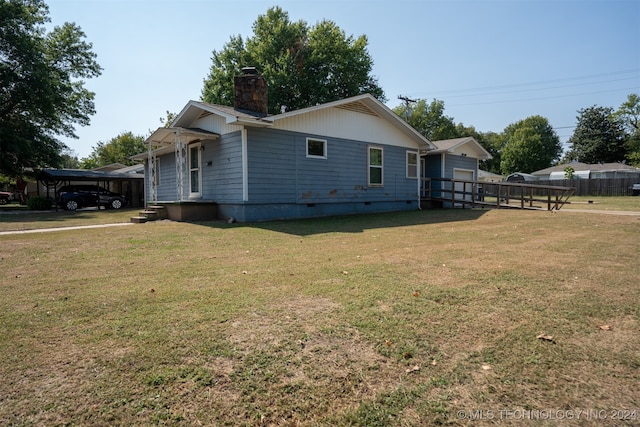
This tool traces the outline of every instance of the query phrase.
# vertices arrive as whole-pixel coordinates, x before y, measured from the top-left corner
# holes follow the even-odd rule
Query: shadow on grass
[[[477,209],[431,209],[427,210],[392,212],[384,213],[362,214],[292,220],[274,221],[254,223],[241,223],[229,224],[218,221],[214,222],[197,222],[198,225],[219,228],[229,228],[246,227],[302,236],[334,232],[345,233],[360,233],[366,230],[395,227],[403,227],[415,225],[432,224],[476,220],[490,210]]]

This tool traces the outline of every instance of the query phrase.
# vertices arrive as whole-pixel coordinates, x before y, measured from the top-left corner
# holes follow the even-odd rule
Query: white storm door
[[[200,144],[194,144],[189,146],[189,175],[190,197],[200,197],[202,193],[201,188],[201,173],[202,169],[201,164],[201,155]]]

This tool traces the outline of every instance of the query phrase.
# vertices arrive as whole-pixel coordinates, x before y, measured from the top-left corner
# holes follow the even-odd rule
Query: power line
[[[580,83],[566,85],[556,86],[552,86],[541,88],[522,89],[509,91],[492,92],[482,93],[469,94],[451,95],[444,95],[448,99],[454,98],[475,97],[508,94],[523,92],[531,92],[535,91],[537,92],[546,90],[567,88],[572,87],[594,85],[617,82],[632,80],[637,80],[637,77],[630,77],[628,78],[624,78],[611,80]]]
[[[452,104],[448,105],[448,107],[457,106],[484,105],[516,102],[533,101],[551,99],[556,99],[577,96],[590,95],[616,92],[633,90],[637,90],[637,87],[631,87],[629,88],[623,88],[603,91],[589,92],[574,94],[561,95],[544,97],[528,98],[515,99],[495,101],[477,102],[472,103]]]
[[[633,74],[635,75],[621,80],[625,80],[633,78],[640,78],[640,68],[635,68],[637,69],[626,70],[582,76],[537,81],[511,84],[504,85],[488,86],[474,88],[443,90],[433,90],[417,92],[417,94],[426,93],[442,96],[448,94],[464,93],[492,90],[506,89],[527,86],[537,86],[549,84],[580,80],[584,80],[628,74]],[[596,84],[599,82],[595,82],[591,84]],[[582,83],[586,85],[590,83]]]

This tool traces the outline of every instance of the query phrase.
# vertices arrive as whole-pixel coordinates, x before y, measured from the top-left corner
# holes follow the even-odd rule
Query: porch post
[[[182,141],[181,131],[178,128],[175,132],[175,152],[176,174],[176,183],[177,201],[181,201],[185,200],[184,194],[185,174],[188,169],[187,167],[188,163],[187,161],[188,157],[188,145]]]
[[[157,186],[156,173],[157,175],[156,166],[156,157],[151,142],[148,145],[148,163],[149,177],[148,175],[149,183],[148,187],[149,189],[149,201],[153,202],[157,202]]]

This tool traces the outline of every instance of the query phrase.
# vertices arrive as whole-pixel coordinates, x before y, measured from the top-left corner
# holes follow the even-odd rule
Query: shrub
[[[40,196],[33,196],[28,199],[27,204],[27,208],[33,210],[50,210],[52,207],[52,202],[50,199]]]

